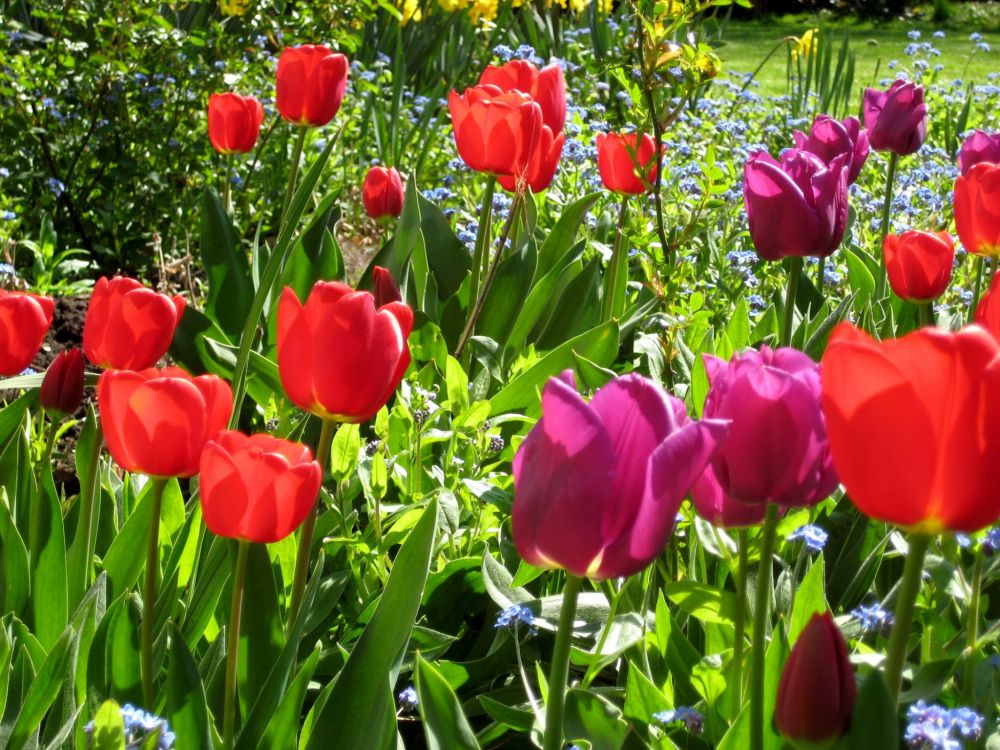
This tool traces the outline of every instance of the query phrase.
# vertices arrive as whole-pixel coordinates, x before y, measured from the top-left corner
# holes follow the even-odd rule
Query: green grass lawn
[[[855,86],[874,85],[880,79],[894,77],[899,70],[907,70],[913,59],[904,53],[904,49],[910,42],[907,33],[915,29],[921,33],[920,42],[931,42],[941,53],[940,57],[929,58],[931,65],[942,64],[943,68],[937,75],[938,81],[949,82],[957,78],[986,84],[988,73],[1000,71],[1000,33],[993,31],[983,32],[971,23],[943,26],[926,21],[898,21],[886,23],[822,19],[818,16],[801,15],[770,19],[766,22],[727,22],[721,29],[722,46],[717,50],[729,71],[752,72],[784,37],[800,35],[808,29],[820,26],[837,31],[838,36],[847,33],[856,58]],[[784,43],[781,48],[764,64],[757,76],[762,88],[755,90],[764,95],[779,95],[785,93],[787,57]],[[978,50],[968,37],[979,30],[990,47],[990,52]],[[933,38],[932,33],[939,29],[945,32],[945,38]],[[898,68],[889,71],[887,63],[898,60]],[[924,82],[931,80],[929,70]]]

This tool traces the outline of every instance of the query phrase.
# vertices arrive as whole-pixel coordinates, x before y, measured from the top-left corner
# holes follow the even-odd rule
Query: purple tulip
[[[964,140],[958,154],[958,166],[962,175],[966,175],[972,166],[981,162],[992,163],[1000,163],[1000,133],[989,134],[981,130],[976,130]]]
[[[910,82],[895,80],[886,92],[871,88],[865,89],[863,105],[865,125],[868,130],[869,141],[872,148],[878,151],[890,151],[902,156],[916,152],[924,142],[927,130],[928,108],[924,101],[923,87]]]
[[[797,149],[815,154],[828,165],[838,156],[847,154],[848,186],[855,182],[869,154],[869,144],[867,131],[863,129],[859,120],[852,116],[839,121],[828,115],[820,115],[814,121],[809,135],[797,130],[793,135]]]
[[[835,157],[829,165],[813,153],[796,149],[787,149],[781,153],[780,162],[763,151],[751,153],[744,169],[744,197],[751,237],[759,255],[767,260],[776,261],[787,256],[809,256],[826,257],[835,250],[843,238],[848,216],[847,169],[847,154]]]
[[[525,438],[514,459],[513,541],[522,558],[536,567],[565,569],[574,575],[602,579],[625,576],[638,572],[661,553],[670,535],[679,505],[706,465],[727,427],[719,420],[690,421],[681,402],[639,375],[620,376],[598,390],[588,404],[578,395],[570,371],[549,380],[542,394],[542,417]]]
[[[790,348],[771,349],[765,346],[759,351],[750,351],[733,357],[728,364],[714,357],[704,356],[711,386],[702,413],[706,419],[730,420],[729,430],[711,460],[711,471],[722,492],[734,501],[746,504],[765,504],[769,502],[788,507],[810,506],[829,496],[839,483],[830,455],[825,420],[820,407],[821,391],[818,365],[805,354]]]

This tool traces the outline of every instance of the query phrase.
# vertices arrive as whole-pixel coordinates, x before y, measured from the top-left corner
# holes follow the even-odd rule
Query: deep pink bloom
[[[512,515],[514,543],[520,555],[533,566],[565,569],[575,575],[602,579],[630,575],[642,569],[661,552],[671,532],[678,507],[711,456],[726,427],[716,419],[692,423],[683,413],[683,404],[638,374],[619,377],[598,390],[588,405],[577,392],[570,371],[548,381],[542,396],[543,415],[524,440],[513,461],[515,492]]]
[[[976,130],[963,141],[958,156],[958,164],[961,174],[964,175],[976,164],[983,162],[996,164],[1000,162],[1000,133],[989,134],[981,130]]]
[[[789,507],[810,506],[829,496],[839,483],[831,458],[824,416],[820,408],[821,389],[818,365],[805,354],[791,348],[763,349],[735,355],[728,364],[714,357],[704,356],[711,386],[703,410],[703,418],[731,420],[729,431],[711,460],[711,470],[722,491],[736,502],[760,504],[770,502]]]
[[[839,121],[828,115],[820,115],[814,121],[809,135],[797,130],[793,135],[796,148],[813,153],[829,165],[837,156],[847,155],[847,181],[849,185],[855,182],[869,154],[869,142],[867,132],[856,117],[851,116]]]
[[[927,130],[928,108],[924,100],[924,88],[911,82],[895,80],[886,92],[871,88],[865,90],[863,101],[864,118],[871,148],[880,151],[888,151],[903,155],[915,153],[924,142]]]
[[[752,152],[744,168],[744,197],[751,237],[758,253],[763,259],[775,261],[787,256],[829,256],[838,246],[843,238],[848,216],[847,155],[836,156],[828,166],[815,154],[797,149],[786,149],[777,161],[764,151]]]

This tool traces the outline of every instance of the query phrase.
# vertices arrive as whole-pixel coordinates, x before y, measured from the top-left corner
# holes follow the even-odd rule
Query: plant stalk
[[[75,589],[81,599],[90,586],[94,552],[93,547],[94,512],[103,440],[103,433],[100,421],[97,419],[93,450],[90,460],[85,484],[81,489],[80,519],[77,533],[79,542],[74,545],[74,558],[69,562],[68,573],[79,580]]]
[[[602,308],[602,323],[622,314],[622,310],[618,309],[617,291],[622,275],[627,273],[627,257],[623,251],[624,239],[624,230],[627,219],[628,193],[622,195],[620,210],[616,227],[612,253],[607,278],[607,286],[605,290]]]
[[[795,305],[799,281],[803,266],[803,258],[798,256],[792,256],[788,275],[783,313],[783,324],[781,332],[781,345],[786,347],[791,344]]]
[[[153,645],[154,645],[155,609],[157,590],[157,580],[159,571],[158,554],[160,520],[163,494],[167,479],[151,477],[152,487],[152,510],[148,540],[145,574],[142,596],[143,608],[142,612],[140,666],[144,700],[148,708],[155,705]]]
[[[750,750],[764,750],[764,706],[765,630],[767,625],[773,572],[773,554],[777,521],[777,506],[769,502],[762,531],[760,557],[757,576],[751,652],[750,678]]]
[[[299,125],[293,150],[291,172],[283,203],[282,209],[279,222],[279,227],[284,223],[295,189],[307,128]]]
[[[563,740],[563,720],[569,668],[569,655],[578,597],[582,584],[582,578],[567,574],[563,592],[563,598],[548,683],[548,698],[546,709],[543,750],[562,750]]]
[[[975,683],[976,652],[978,637],[978,624],[984,562],[984,557],[982,551],[976,551],[973,565],[970,598],[968,608],[967,641],[967,658],[964,668],[963,686],[967,704],[974,708],[976,704]]]
[[[884,675],[893,700],[897,701],[900,692],[903,668],[908,650],[908,643],[913,617],[916,597],[920,589],[924,558],[932,537],[921,534],[911,534],[909,538],[909,548],[906,556],[903,577],[899,587],[894,615],[894,623],[891,633],[884,670]]]
[[[248,541],[241,539],[238,543],[237,557],[232,586],[232,594],[227,643],[227,657],[225,679],[225,692],[223,743],[224,750],[231,750],[234,744],[236,711],[238,695],[238,657],[240,638],[240,629],[249,545]]]
[[[896,153],[890,152],[886,182],[886,189],[882,212],[879,244],[878,249],[880,261],[880,268],[876,291],[876,299],[881,300],[886,291],[887,273],[884,253],[882,249],[885,238],[889,232],[892,195],[899,157]]]

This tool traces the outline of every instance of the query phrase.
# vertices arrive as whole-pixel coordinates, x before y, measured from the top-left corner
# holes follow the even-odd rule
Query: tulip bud
[[[960,172],[963,176],[975,165],[982,162],[1000,164],[1000,133],[988,134],[981,130],[976,130],[962,142],[958,157],[958,164]]]
[[[82,351],[76,347],[61,352],[50,365],[45,374],[39,392],[39,399],[42,407],[54,418],[64,418],[74,413],[82,401],[84,385],[84,367]]]
[[[245,97],[234,93],[211,94],[209,99],[208,112],[208,130],[210,141],[217,151],[224,154],[246,153],[252,150],[257,140],[263,117],[263,109],[259,101],[250,95]]]
[[[400,175],[394,167],[386,168],[374,165],[365,176],[362,189],[362,197],[366,212],[372,218],[376,219],[388,216],[398,217],[402,210],[404,195],[404,191]]]
[[[847,732],[854,707],[856,692],[855,677],[849,661],[847,646],[829,611],[813,616],[800,634],[791,651],[780,678],[774,716],[775,726],[781,735],[794,743],[812,743],[809,747],[826,747]]]
[[[375,303],[376,308],[380,308],[392,302],[398,302],[402,300],[400,291],[389,270],[379,266],[375,266],[373,270],[373,280]]]
[[[864,92],[864,117],[871,149],[893,152],[901,156],[911,154],[919,150],[925,139],[927,130],[928,108],[924,100],[924,87],[901,80],[895,80],[886,92],[870,88]]]
[[[947,232],[932,233],[912,230],[899,235],[888,234],[883,241],[883,249],[888,277],[892,289],[902,299],[912,301],[930,301],[942,295],[951,279],[954,257],[954,242]]]
[[[334,117],[339,109],[346,90],[349,68],[349,64],[345,56],[321,45],[304,45],[284,49],[279,58],[276,77],[276,106],[283,118],[297,126],[318,127],[328,124]]]

